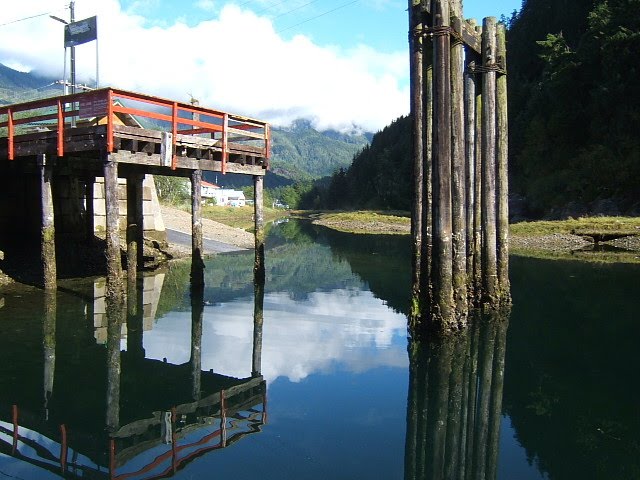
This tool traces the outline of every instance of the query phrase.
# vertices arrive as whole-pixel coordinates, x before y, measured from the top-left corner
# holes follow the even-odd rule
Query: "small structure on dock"
[[[119,212],[118,177],[126,179],[127,272],[132,277],[142,262],[143,240],[143,179],[146,174],[190,177],[192,202],[193,279],[197,285],[203,283],[202,264],[201,180],[203,171],[253,175],[255,191],[256,249],[256,270],[264,269],[262,193],[264,176],[269,165],[270,149],[270,128],[267,122],[198,106],[112,88],[0,107],[0,249],[10,256],[10,243],[24,244],[26,239],[38,239],[43,265],[43,284],[48,290],[56,287],[56,239],[66,235],[92,237],[95,230],[93,204],[95,179],[103,176],[106,211],[106,247],[108,280],[110,284],[118,283],[121,276]],[[62,191],[75,190],[73,196]]]
[[[412,329],[415,333],[425,326],[442,331],[455,330],[465,324],[469,307],[479,305],[493,309],[510,302],[508,270],[508,243],[507,102],[505,26],[492,17],[485,18],[481,27],[463,17],[462,0],[409,0],[409,27],[411,82],[411,109],[413,121],[414,191],[412,223],[413,247],[413,296]]]

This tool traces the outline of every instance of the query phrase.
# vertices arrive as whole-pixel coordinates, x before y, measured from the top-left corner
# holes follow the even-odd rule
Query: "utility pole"
[[[75,46],[70,46],[70,65],[71,87],[71,94],[76,94],[76,76],[75,53]],[[72,0],[69,5],[70,11],[70,23],[73,23],[75,20],[75,2],[76,1]]]

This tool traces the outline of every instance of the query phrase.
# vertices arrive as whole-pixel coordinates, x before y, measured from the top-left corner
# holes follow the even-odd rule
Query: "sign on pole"
[[[65,26],[64,41],[64,48],[74,47],[97,39],[97,17],[93,16],[86,19],[70,23]]]

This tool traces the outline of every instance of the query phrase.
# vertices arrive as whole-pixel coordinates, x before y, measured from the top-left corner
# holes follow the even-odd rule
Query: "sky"
[[[98,41],[76,47],[76,63],[79,81],[95,84],[95,78],[99,76],[100,86],[111,86],[187,102],[194,97],[204,106],[265,120],[284,127],[297,118],[309,118],[317,129],[333,128],[342,131],[377,131],[409,111],[409,77],[407,0],[75,0],[75,20],[98,15]],[[0,63],[22,71],[31,71],[62,79],[64,71],[63,24],[49,18],[48,13],[69,20],[69,1],[47,0],[26,0],[12,2],[4,1],[0,20]],[[464,17],[480,19],[489,16],[509,15],[521,6],[522,0],[464,0]],[[98,55],[99,75],[96,74],[96,51]]]

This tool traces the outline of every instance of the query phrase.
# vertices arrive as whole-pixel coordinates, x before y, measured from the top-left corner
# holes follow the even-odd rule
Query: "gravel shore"
[[[250,249],[254,248],[254,235],[242,229],[231,227],[209,219],[203,218],[202,222],[203,238],[212,240],[233,246],[246,249]],[[191,234],[191,213],[170,206],[162,205],[161,210],[166,229],[174,230],[189,235]],[[190,246],[186,246],[173,243],[170,246],[175,256],[191,255],[191,250]]]

